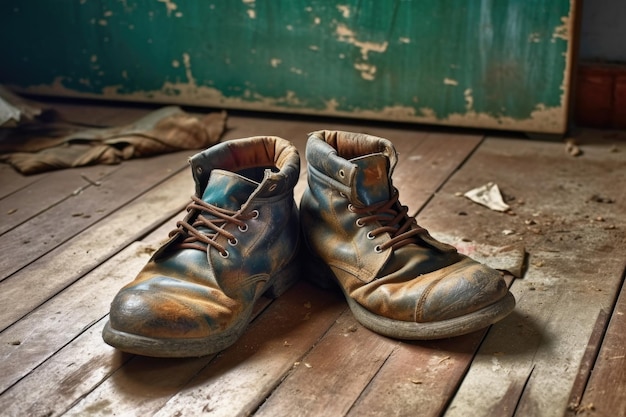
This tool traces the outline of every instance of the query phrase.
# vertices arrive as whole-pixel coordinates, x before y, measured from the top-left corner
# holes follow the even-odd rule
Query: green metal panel
[[[23,92],[58,95],[201,105],[214,107],[266,110],[557,133],[562,133],[566,127],[573,26],[573,4],[568,0],[399,0],[389,1],[265,0],[220,1],[214,0],[84,0],[71,2],[60,0],[3,0],[0,4],[0,29],[4,41],[0,46],[0,82]]]

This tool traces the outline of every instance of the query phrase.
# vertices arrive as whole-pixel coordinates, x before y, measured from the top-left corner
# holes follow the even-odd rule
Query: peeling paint
[[[171,16],[171,13],[176,10],[177,10],[178,6],[171,0],[157,0],[157,2],[162,3],[166,6],[167,14],[168,17]]]
[[[184,53],[182,54],[183,58],[183,62],[185,69],[186,76],[188,80],[190,86],[196,87],[196,81],[192,73],[191,66],[190,57],[188,53]]]
[[[321,22],[321,18],[317,17],[314,18],[314,23],[315,25],[319,25]]]
[[[253,9],[249,9],[246,11],[249,18],[251,19],[255,19],[256,17],[256,11]]]
[[[346,5],[337,5],[336,7],[338,11],[342,14],[343,17],[347,19],[350,17],[351,13],[350,7]]]
[[[562,16],[561,19],[562,24],[554,28],[552,36],[552,40],[561,39],[566,41],[570,39],[570,20],[569,16]]]
[[[121,85],[108,86],[102,89],[102,94],[85,93],[69,89],[63,85],[63,81],[70,78],[57,77],[51,85],[39,85],[21,89],[17,86],[8,86],[18,92],[57,96],[61,95],[74,97],[122,100],[136,102],[159,102],[175,104],[188,104],[191,100],[194,104],[215,107],[285,112],[299,114],[315,114],[368,119],[448,125],[483,128],[510,129],[529,132],[560,132],[564,128],[566,108],[562,107],[547,107],[539,104],[527,119],[517,119],[470,111],[466,113],[454,113],[445,118],[438,118],[434,110],[428,107],[418,108],[401,105],[384,107],[380,110],[367,110],[345,111],[338,110],[339,102],[334,98],[325,101],[326,108],[319,110],[304,108],[285,107],[285,104],[294,105],[304,105],[292,90],[281,97],[269,98],[254,94],[255,102],[238,98],[226,97],[217,89],[205,86],[197,87],[195,81],[187,83],[164,83],[160,90],[150,91],[139,91],[128,94],[120,93]]]
[[[313,51],[318,51],[320,50],[319,46],[315,45],[311,45],[310,44],[309,49]]]
[[[471,88],[469,88],[464,91],[464,98],[466,103],[465,107],[468,112],[473,110],[473,105],[474,101],[472,93],[473,93]]]
[[[277,58],[274,58],[270,59],[270,64],[273,68],[277,68],[282,62],[282,60]]]
[[[375,79],[375,74],[377,70],[376,66],[366,63],[355,63],[354,68],[361,72],[361,77],[366,80],[371,81]]]
[[[453,79],[448,78],[444,78],[443,83],[444,85],[457,86],[458,86],[458,81]]]
[[[398,40],[400,43],[407,44],[411,43],[411,42],[410,38],[406,37],[400,37]]]
[[[368,60],[368,56],[369,52],[383,53],[387,50],[388,44],[386,41],[381,43],[370,42],[360,41],[357,39],[356,34],[345,25],[340,23],[337,26],[335,33],[337,36],[339,41],[344,42],[351,44],[360,49],[363,60]]]

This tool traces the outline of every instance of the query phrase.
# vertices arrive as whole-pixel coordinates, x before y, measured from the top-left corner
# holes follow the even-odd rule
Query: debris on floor
[[[58,169],[100,164],[116,164],[125,160],[183,150],[206,149],[219,141],[226,128],[227,115],[225,111],[209,113],[203,116],[196,116],[187,113],[177,106],[167,106],[152,112],[131,124],[125,126],[101,128],[88,128],[82,126],[33,120],[26,125],[4,129],[0,146],[0,162],[10,163],[17,171],[27,175]],[[18,113],[7,111],[6,117],[14,120],[20,117]]]
[[[482,186],[466,192],[464,196],[473,201],[489,208],[494,211],[505,212],[509,210],[510,206],[505,203],[499,188],[497,184],[490,182]]]
[[[575,140],[570,138],[565,141],[566,147],[565,146],[566,151],[570,156],[577,157],[582,155],[583,153],[582,151]]]

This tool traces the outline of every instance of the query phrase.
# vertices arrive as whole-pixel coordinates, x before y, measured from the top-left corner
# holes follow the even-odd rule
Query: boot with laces
[[[297,208],[294,201],[293,189],[299,177],[300,161],[296,148],[287,141],[276,137],[255,137],[220,143],[189,159],[197,190],[187,209],[188,213],[170,234],[170,238],[152,257],[133,282],[122,288],[112,301],[109,320],[103,331],[103,338],[108,344],[127,352],[156,357],[184,357],[208,355],[222,350],[235,342],[244,331],[251,318],[254,303],[263,293],[274,298],[287,289],[299,276],[298,252],[300,239]]]
[[[453,247],[436,240],[407,213],[408,209],[399,202],[398,190],[392,186],[392,173],[397,161],[396,151],[390,141],[369,135],[334,131],[320,131],[310,134],[306,148],[308,167],[308,184],[300,204],[301,229],[309,252],[307,270],[311,279],[325,286],[329,280],[338,284],[343,292],[354,315],[366,327],[385,336],[403,339],[435,339],[465,334],[487,326],[503,318],[513,310],[515,302],[500,273],[461,254]]]

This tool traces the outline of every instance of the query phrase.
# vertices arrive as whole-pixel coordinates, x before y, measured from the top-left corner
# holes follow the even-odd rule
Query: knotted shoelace
[[[224,226],[230,223],[237,225],[242,232],[246,231],[248,227],[245,221],[255,217],[255,212],[246,216],[242,215],[239,211],[225,209],[209,204],[196,196],[192,196],[192,201],[187,207],[187,211],[198,210],[200,213],[191,224],[183,220],[176,222],[176,228],[169,233],[169,238],[179,233],[186,237],[179,245],[182,248],[206,251],[208,245],[217,249],[222,256],[229,256],[225,247],[217,242],[216,239],[220,234],[225,236],[232,245],[237,244],[237,239],[233,234],[224,229]],[[212,217],[210,218],[206,217],[205,214]]]
[[[357,218],[357,225],[362,226],[374,222],[379,222],[381,226],[372,230],[368,233],[372,238],[384,233],[390,233],[392,239],[378,246],[379,250],[383,251],[390,247],[394,250],[412,243],[418,243],[416,237],[423,235],[428,233],[426,229],[418,225],[414,216],[408,216],[408,207],[399,203],[399,191],[394,187],[391,198],[387,201],[364,207],[357,207],[351,204],[349,206],[349,210],[355,213],[364,216]]]

